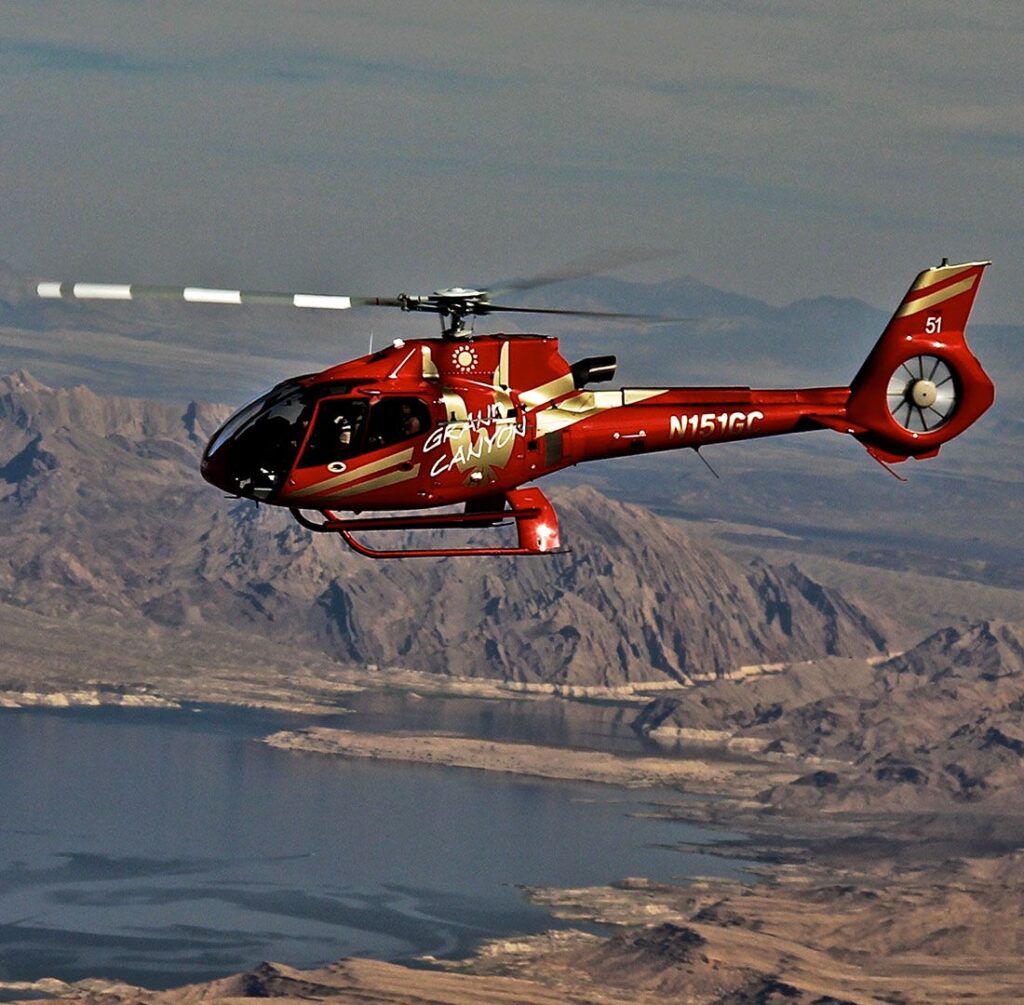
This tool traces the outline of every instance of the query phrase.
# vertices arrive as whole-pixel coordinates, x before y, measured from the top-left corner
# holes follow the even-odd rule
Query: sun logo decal
[[[452,356],[452,361],[456,369],[463,374],[477,369],[478,357],[474,348],[470,347],[461,347],[454,350]]]

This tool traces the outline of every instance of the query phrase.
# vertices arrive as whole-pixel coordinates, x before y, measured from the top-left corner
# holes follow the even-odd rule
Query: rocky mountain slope
[[[89,650],[88,625],[102,624],[107,634],[88,655],[94,666],[119,630],[127,640],[146,635],[157,649],[174,640],[223,645],[228,632],[347,662],[399,666],[462,676],[612,686],[628,682],[685,679],[692,673],[718,673],[743,664],[834,655],[863,656],[886,651],[889,628],[884,617],[805,576],[798,568],[739,564],[689,538],[678,526],[582,487],[556,494],[570,554],[534,561],[473,559],[372,563],[294,525],[285,513],[223,498],[199,480],[196,461],[206,439],[226,414],[223,408],[193,404],[184,409],[135,399],[102,397],[83,387],[53,391],[22,372],[0,380],[0,609],[81,625],[83,650]]]
[[[1024,631],[1017,625],[988,621],[938,631],[907,652],[873,667],[856,661],[834,661],[793,667],[777,675],[749,683],[717,682],[677,698],[656,700],[644,709],[636,725],[641,731],[667,740],[739,743],[744,749],[821,760],[821,768],[763,795],[768,802],[793,808],[826,805],[851,809],[925,809],[941,803],[982,804],[989,810],[1016,809],[1024,779]]]
[[[858,444],[832,434],[725,445],[706,454],[723,479],[717,482],[695,457],[672,454],[632,458],[625,473],[619,464],[585,465],[569,475],[625,501],[696,520],[712,519],[778,529],[801,538],[801,550],[837,554],[875,566],[913,569],[1019,589],[1024,549],[1017,541],[1019,517],[1005,502],[1022,488],[1017,461],[1024,439],[1024,425],[1020,421],[1022,328],[971,323],[970,340],[998,386],[997,406],[964,438],[944,447],[939,458],[901,470],[914,484],[903,486],[870,460]],[[0,373],[26,366],[54,386],[84,383],[105,393],[134,393],[172,403],[195,397],[239,404],[287,374],[308,372],[364,351],[369,341],[435,334],[432,319],[395,312],[320,312],[176,303],[39,300],[32,278],[0,262]],[[622,384],[745,384],[803,386],[849,380],[889,315],[858,301],[822,297],[777,307],[683,277],[656,284],[633,283],[595,275],[531,291],[531,303],[615,311],[643,311],[710,319],[697,325],[660,325],[639,337],[634,327],[586,320],[511,315],[500,323],[506,331],[543,330],[560,336],[566,358],[617,353]],[[922,632],[946,623],[940,620],[915,628]]]

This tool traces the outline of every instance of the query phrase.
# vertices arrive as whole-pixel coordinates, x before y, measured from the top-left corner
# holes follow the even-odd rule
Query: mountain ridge
[[[997,620],[984,620],[938,630],[907,651],[875,665],[853,661],[816,661],[742,684],[723,681],[676,696],[657,699],[644,708],[634,724],[639,731],[668,741],[692,742],[702,736],[717,743],[738,743],[749,753],[784,755],[805,764],[822,764],[790,785],[778,786],[761,795],[766,803],[799,811],[814,807],[880,811],[928,810],[942,804],[983,805],[990,811],[1013,808],[1024,779],[1024,733],[1019,722],[1024,703],[1024,626]]]
[[[581,486],[552,493],[574,552],[538,561],[458,559],[425,563],[368,561],[295,525],[285,512],[243,501],[225,502],[198,478],[197,455],[226,410],[194,403],[182,409],[139,399],[107,398],[82,387],[52,390],[23,373],[0,380],[0,588],[8,599],[46,616],[72,611],[126,619],[139,628],[216,633],[220,625],[350,663],[408,667],[444,675],[608,687],[648,680],[687,681],[692,674],[720,673],[740,664],[831,654],[884,654],[891,629],[884,616],[811,579],[794,566],[742,565],[689,537],[680,526]]]

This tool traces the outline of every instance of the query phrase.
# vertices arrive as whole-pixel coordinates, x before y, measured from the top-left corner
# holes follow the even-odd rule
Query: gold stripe
[[[567,412],[556,409],[551,409],[538,414],[537,421],[537,435],[542,436],[566,428],[603,411],[603,409],[593,409],[586,412],[578,413]]]
[[[456,422],[466,422],[468,415],[468,410],[463,397],[450,389],[443,389],[441,395],[445,410],[446,421],[449,424]]]
[[[910,295],[946,280],[951,279],[974,267],[973,263],[964,265],[935,267],[928,269],[919,274],[905,299],[909,299]]]
[[[561,395],[566,394],[575,389],[575,385],[571,373],[559,377],[535,388],[520,393],[520,401],[528,407],[536,407],[544,404]]]
[[[429,346],[421,345],[421,373],[423,378],[429,380],[434,380],[439,379],[439,372],[433,361]]]
[[[666,389],[622,389],[621,392],[584,392],[566,399],[553,407],[537,413],[537,435],[543,435],[563,429],[602,412],[622,408],[628,411],[628,407],[665,393]],[[619,396],[619,403],[612,405],[598,404],[597,395],[604,397],[613,394]],[[628,390],[629,403],[624,402]]]
[[[945,288],[933,294],[914,300],[905,300],[894,316],[899,318],[911,315],[935,306],[971,289],[974,285],[977,278],[977,273],[960,282]]]
[[[505,389],[510,386],[509,369],[509,349],[510,343],[506,340],[502,345],[499,356],[499,363],[495,378],[497,386]]]
[[[414,452],[413,447],[408,449],[392,454],[307,487],[289,493],[290,498],[302,498],[332,489],[381,470],[410,460]]]
[[[350,486],[337,493],[331,495],[335,498],[342,498],[382,488],[415,478],[419,473],[420,465],[416,464],[406,471],[401,470],[390,472],[365,482]]]
[[[576,413],[595,410],[596,406],[595,393],[591,391],[583,391],[562,400],[556,405],[552,406],[552,410],[563,410],[569,412]],[[618,403],[621,404],[621,395]]]

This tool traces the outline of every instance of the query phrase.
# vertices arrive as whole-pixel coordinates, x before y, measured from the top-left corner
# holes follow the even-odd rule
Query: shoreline
[[[264,675],[245,676],[232,668],[190,667],[187,676],[169,670],[157,684],[146,680],[130,684],[93,677],[89,679],[55,676],[41,677],[27,681],[11,676],[10,669],[0,679],[0,708],[45,706],[62,707],[113,705],[164,707],[189,703],[230,705],[239,707],[324,714],[335,709],[338,697],[367,690],[417,694],[423,697],[534,701],[555,699],[584,704],[606,704],[626,708],[638,708],[659,697],[677,695],[716,680],[748,681],[777,673],[785,664],[763,664],[739,666],[720,676],[695,673],[682,682],[663,678],[614,686],[590,686],[527,681],[509,681],[499,678],[450,676],[402,667],[335,664],[315,661],[304,668],[269,681]]]
[[[766,787],[791,781],[797,773],[781,769],[778,765],[712,762],[697,758],[670,758],[644,754],[635,756],[529,743],[502,742],[435,733],[382,733],[360,732],[330,727],[311,727],[299,730],[283,730],[264,738],[263,742],[279,750],[346,759],[379,760],[509,774],[553,780],[607,784],[628,788],[675,787],[696,794],[749,798]]]
[[[666,815],[744,834],[723,849],[760,863],[747,879],[697,877],[664,883],[633,876],[599,888],[523,887],[525,897],[563,922],[603,926],[603,934],[571,928],[483,941],[463,960],[420,958],[414,965],[349,958],[313,971],[265,962],[245,974],[156,993],[112,981],[0,983],[0,991],[52,994],[66,1000],[113,1005],[188,1005],[200,996],[209,1005],[256,996],[313,997],[338,1005],[426,1000],[452,1005],[509,1000],[524,1005],[596,1004],[637,1005],[680,1000],[724,1005],[761,1000],[810,1005],[823,1001],[862,1005],[898,1000],[906,1005],[936,1005],[971,1000],[1010,1005],[1024,998],[1024,971],[1009,947],[1024,939],[1024,820],[957,806],[927,813],[882,812],[807,814],[772,805],[762,793],[799,775],[797,760],[726,763],[702,760],[699,743],[690,758],[634,755],[561,746],[481,740],[433,732],[360,732],[333,727],[281,728],[258,741],[285,752],[312,756],[377,760],[634,788],[674,787],[708,798],[658,808]],[[43,692],[24,692],[33,703],[14,707],[56,711],[113,706],[130,710],[188,710],[159,694],[79,690],[62,702],[33,700]],[[342,714],[341,708],[285,702],[274,707],[237,702],[215,704],[228,713]]]

